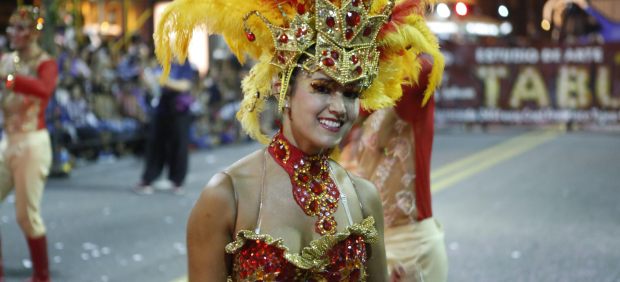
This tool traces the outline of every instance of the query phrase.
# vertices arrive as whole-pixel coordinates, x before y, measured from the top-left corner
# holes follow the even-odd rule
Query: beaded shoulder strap
[[[255,231],[256,234],[260,234],[260,232],[262,221],[262,213],[264,201],[265,188],[266,168],[267,156],[268,152],[267,148],[265,148],[263,154],[263,158],[262,173],[260,191],[260,200],[259,204],[257,221]]]
[[[336,162],[332,162],[334,163],[340,167],[346,172],[348,179],[351,183],[357,196],[360,208],[363,218],[366,218],[367,216],[364,211],[365,211],[363,204],[360,197],[359,196],[358,190],[354,180],[349,171]]]

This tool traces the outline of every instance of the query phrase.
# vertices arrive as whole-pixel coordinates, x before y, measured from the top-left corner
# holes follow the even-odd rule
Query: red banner
[[[563,122],[567,121],[616,123],[620,122],[620,44],[569,46],[547,45],[521,47],[509,46],[450,45],[441,46],[446,62],[443,84],[436,94],[438,118],[448,122],[496,122],[519,123]]]

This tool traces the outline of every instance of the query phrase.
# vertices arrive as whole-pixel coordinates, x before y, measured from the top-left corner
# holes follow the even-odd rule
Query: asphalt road
[[[455,129],[439,131],[435,139],[433,163],[434,214],[444,226],[450,264],[449,281],[620,281],[620,133],[606,132],[566,132],[554,130],[499,129],[484,132]],[[142,167],[142,161],[131,157],[89,164],[75,170],[69,179],[50,179],[44,195],[43,216],[47,223],[51,265],[54,281],[160,281],[165,282],[182,280],[186,273],[185,224],[189,212],[202,187],[214,173],[261,146],[252,142],[192,154],[186,196],[177,196],[161,189],[151,196],[137,196],[129,190],[137,183]],[[0,207],[0,221],[6,282],[23,281],[30,273],[27,248],[15,221],[12,200],[11,196]],[[162,189],[167,185],[163,182],[157,185]]]

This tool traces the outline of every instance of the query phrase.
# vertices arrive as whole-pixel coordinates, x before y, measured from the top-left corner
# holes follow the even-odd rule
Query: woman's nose
[[[344,96],[339,92],[336,93],[330,96],[329,103],[329,108],[328,108],[330,112],[339,116],[340,117],[346,114],[346,108],[344,102]]]

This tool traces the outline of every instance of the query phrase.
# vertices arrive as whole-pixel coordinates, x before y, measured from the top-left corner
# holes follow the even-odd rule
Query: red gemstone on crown
[[[335,26],[336,22],[335,23],[335,18],[330,16],[326,18],[326,23],[328,27],[333,28]]]
[[[327,56],[328,55],[328,51],[327,50],[323,50],[322,53],[323,56]]]
[[[303,29],[301,27],[299,28],[298,28],[295,34],[296,37],[298,38],[302,36],[303,35],[304,35]]]
[[[284,44],[288,43],[288,37],[287,35],[283,33],[283,34],[280,35],[279,40],[280,42]]]
[[[363,71],[362,67],[361,66],[357,66],[355,69],[355,72],[359,75],[361,75]]]
[[[246,35],[246,39],[247,37],[248,41],[252,42],[256,40],[256,36],[251,32],[247,32]]]
[[[360,14],[354,11],[348,11],[346,15],[346,21],[348,26],[354,26],[352,27],[359,25],[361,18]]]
[[[370,27],[366,27],[364,30],[363,35],[367,37],[371,35],[372,31],[372,28]]]
[[[339,53],[336,51],[331,51],[331,56],[334,60],[338,60],[339,58]]]
[[[278,54],[277,57],[278,61],[282,64],[285,64],[286,62],[286,57],[282,54]]]
[[[351,40],[352,36],[353,38],[354,32],[352,29],[348,28],[347,28],[345,32],[345,37],[347,40]]]
[[[335,63],[333,59],[331,58],[324,58],[322,61],[323,65],[327,66],[328,67],[334,66]]]
[[[357,56],[356,55],[352,55],[351,58],[351,62],[352,60],[353,64],[357,64],[359,60]]]
[[[352,3],[352,4],[354,7],[358,7],[360,3],[360,0],[353,0]]]

